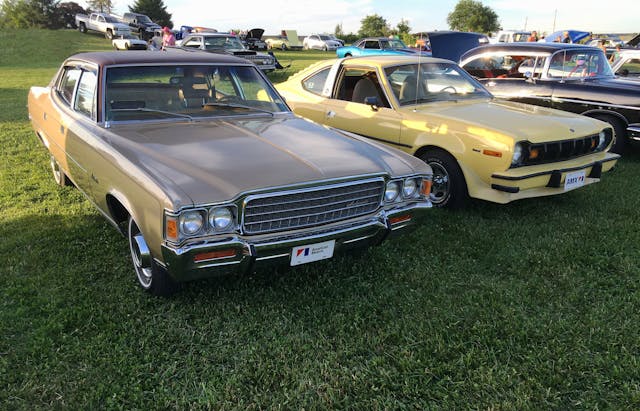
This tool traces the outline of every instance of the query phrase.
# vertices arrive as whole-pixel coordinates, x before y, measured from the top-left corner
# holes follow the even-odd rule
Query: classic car
[[[339,47],[336,51],[337,58],[374,55],[403,55],[420,53],[420,51],[406,46],[400,39],[392,39],[385,37],[370,37],[359,39],[350,46]]]
[[[640,78],[640,50],[634,49],[622,49],[618,52],[618,58],[611,63],[612,70],[615,75],[631,78]]]
[[[513,30],[500,30],[495,36],[490,38],[489,41],[492,44],[501,43],[522,42],[526,42],[532,33],[531,31]]]
[[[113,39],[112,42],[114,49],[119,50],[147,50],[147,42],[131,34],[125,34]]]
[[[469,196],[498,203],[505,203],[519,199],[563,193],[599,181],[603,172],[612,168],[620,156],[606,151],[612,142],[613,132],[608,124],[594,119],[557,110],[494,99],[484,87],[456,64],[448,60],[414,56],[376,56],[322,61],[294,75],[276,87],[296,113],[317,122],[389,144],[424,160],[433,170],[431,201],[435,206],[455,208],[464,205]]]
[[[155,53],[135,51],[81,53],[68,58],[47,87],[31,87],[28,98],[29,116],[36,134],[49,152],[55,181],[61,185],[73,183],[129,241],[131,258],[139,284],[153,294],[169,295],[180,282],[217,275],[248,272],[269,264],[299,265],[333,257],[341,252],[373,246],[412,227],[428,208],[431,171],[424,163],[404,153],[354,135],[334,131],[295,116],[257,66],[237,57],[204,53]]]
[[[559,30],[547,35],[541,42],[549,42],[572,43],[578,43],[586,41],[589,37],[591,33],[590,32],[575,30]]]
[[[272,36],[264,40],[268,49],[279,49],[284,51],[289,50],[296,50],[304,48],[302,44],[299,40],[296,30],[282,30],[280,35],[276,36]]]
[[[515,101],[550,107],[585,115],[609,122],[613,127],[615,136],[612,150],[617,153],[623,153],[629,140],[640,140],[640,82],[622,79],[614,75],[605,55],[601,49],[580,45],[561,43],[512,43],[508,44],[484,45],[469,51],[461,57],[460,65],[488,88],[494,96]]]
[[[250,30],[245,33],[240,35],[241,40],[247,49],[252,50],[267,50],[267,44],[261,39],[264,33],[264,29],[255,28]]]
[[[303,39],[303,48],[306,50],[310,49],[314,49],[326,51],[333,51],[342,46],[343,45],[340,41],[334,40],[331,36],[324,34],[313,34],[308,36]]]
[[[236,35],[228,33],[224,33],[202,32],[203,33],[191,33],[184,37],[180,44],[179,48],[186,49],[194,49],[201,50],[213,53],[227,54],[243,58],[255,64],[262,70],[266,72],[272,71],[276,69],[276,61],[275,57],[269,54],[246,49]]]

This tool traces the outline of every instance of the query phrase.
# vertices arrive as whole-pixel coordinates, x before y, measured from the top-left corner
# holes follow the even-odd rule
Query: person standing
[[[538,36],[537,31],[534,30],[528,38],[527,41],[530,42],[537,42],[539,40]]]
[[[166,47],[170,47],[175,46],[175,41],[176,43],[175,37],[172,32],[169,28],[165,26],[162,30],[163,31],[162,44],[162,49],[165,51]]]

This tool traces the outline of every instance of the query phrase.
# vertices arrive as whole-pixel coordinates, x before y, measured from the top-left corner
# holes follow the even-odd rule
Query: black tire
[[[282,51],[286,51],[287,49],[286,43],[285,45],[284,42],[281,46]]]
[[[346,58],[351,57],[352,57],[352,54],[350,53],[346,53],[344,57]]]
[[[66,186],[71,186],[73,185],[70,179],[66,175],[53,155],[50,155],[50,163],[54,180],[56,184],[63,187]]]
[[[128,225],[128,237],[131,256],[134,268],[139,285],[146,291],[157,296],[168,296],[176,292],[180,285],[172,279],[164,268],[159,266],[154,260],[149,250],[146,242],[142,233],[139,229],[137,223],[129,216]]]
[[[442,150],[431,150],[420,155],[420,158],[428,164],[433,169],[433,177],[432,188],[430,198],[434,206],[443,208],[456,209],[463,207],[469,198],[466,182],[463,174],[456,160],[448,153]]]
[[[113,38],[113,31],[112,33],[111,29],[107,29],[107,31],[105,33],[105,37],[110,40],[114,39]]]
[[[322,50],[326,52],[327,50],[328,52],[328,48],[325,44],[322,48]]]
[[[602,114],[598,115],[593,115],[592,117],[602,121],[608,122],[612,126],[614,133],[614,140],[612,145],[609,151],[614,153],[623,154],[625,150],[627,143],[627,135],[625,126],[623,123],[623,121],[613,116]]]
[[[129,50],[130,49],[129,44],[125,44],[125,50]]]
[[[78,30],[82,33],[86,33],[87,31],[87,30],[86,26],[84,22],[80,22],[78,26]]]

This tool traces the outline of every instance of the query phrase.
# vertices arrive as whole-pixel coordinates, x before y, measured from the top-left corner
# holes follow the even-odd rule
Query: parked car
[[[302,44],[299,40],[296,30],[282,30],[280,35],[270,37],[265,40],[268,49],[279,49],[284,51],[289,50],[296,50],[304,48]]]
[[[431,200],[438,207],[461,207],[470,197],[501,203],[525,198],[559,194],[599,181],[603,173],[613,167],[620,155],[607,152],[614,134],[608,123],[562,111],[494,99],[484,87],[456,64],[448,60],[414,56],[372,56],[356,58],[321,61],[294,75],[276,87],[297,114],[328,126],[349,131],[400,149],[425,161],[434,170]]]
[[[324,128],[293,115],[262,72],[245,60],[225,55],[202,53],[156,53],[133,51],[125,53],[99,52],[76,54],[65,61],[48,87],[32,87],[28,97],[29,115],[35,132],[50,153],[54,178],[58,184],[74,183],[115,227],[128,238],[131,257],[139,284],[147,291],[162,295],[174,291],[176,283],[228,273],[244,273],[271,264],[297,265],[325,259],[351,249],[360,249],[377,244],[410,228],[431,204],[428,199],[431,171],[424,163],[400,151],[354,136]]]
[[[541,42],[561,42],[559,43],[567,42],[565,39],[565,33],[568,37],[568,43],[579,43],[584,42],[590,37],[591,33],[586,31],[572,30],[559,30],[547,35]]]
[[[269,54],[246,49],[236,35],[225,33],[199,32],[201,33],[191,33],[184,37],[179,47],[185,49],[194,49],[201,50],[213,53],[227,54],[243,58],[255,64],[262,70],[266,72],[272,71],[276,69],[276,61],[275,57]]]
[[[76,14],[75,19],[77,28],[81,33],[85,33],[90,30],[100,32],[104,34],[106,38],[110,40],[115,37],[130,34],[130,29],[128,25],[122,22],[115,17],[105,13],[91,13],[90,15],[82,14]]]
[[[612,70],[615,75],[631,78],[640,78],[640,50],[634,49],[621,49],[618,53],[618,58],[611,63]]]
[[[640,123],[640,82],[617,78],[613,73],[605,55],[601,49],[563,43],[513,43],[480,46],[462,55],[460,65],[484,84],[496,97],[570,111],[609,122],[615,131],[615,140],[612,150],[622,154],[629,139],[640,139],[639,126],[635,123]]]
[[[398,39],[392,39],[385,37],[367,37],[358,40],[350,46],[339,47],[336,52],[338,58],[375,55],[403,55],[420,53],[420,51],[406,46],[405,43]]]
[[[303,43],[303,48],[306,50],[310,49],[314,49],[326,51],[333,51],[342,46],[343,44],[336,40],[332,39],[329,35],[321,34],[313,34],[304,38]]]
[[[267,44],[261,39],[264,33],[264,29],[255,28],[248,31],[245,35],[241,36],[241,40],[247,49],[252,50],[267,50]]]
[[[138,35],[138,37],[144,40],[147,40],[153,37],[156,30],[160,30],[163,28],[161,26],[155,23],[146,15],[139,13],[129,12],[125,12],[122,17],[122,21],[127,24],[128,24],[134,34]]]
[[[496,36],[489,39],[489,42],[493,44],[500,43],[525,42],[527,42],[529,37],[532,35],[531,31],[517,30],[502,30],[497,33]]]
[[[131,34],[122,35],[112,40],[112,44],[115,50],[147,50],[147,42]]]

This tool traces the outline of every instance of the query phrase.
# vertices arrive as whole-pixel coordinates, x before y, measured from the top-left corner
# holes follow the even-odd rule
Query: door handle
[[[326,112],[326,118],[330,119],[334,117],[335,117],[336,113],[334,111],[330,110]]]

